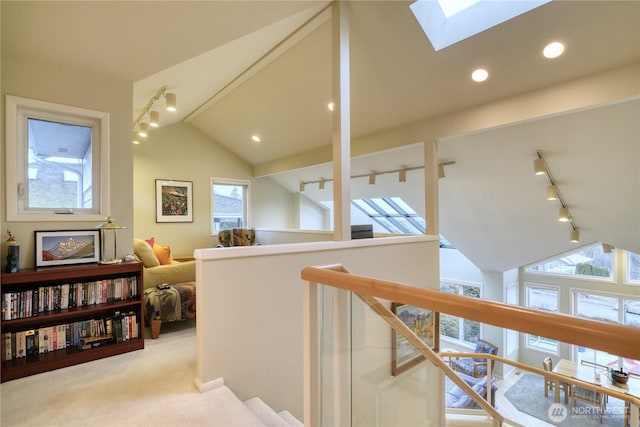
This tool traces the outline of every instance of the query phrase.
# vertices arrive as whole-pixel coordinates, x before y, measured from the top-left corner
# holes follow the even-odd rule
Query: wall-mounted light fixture
[[[564,199],[561,194],[557,184],[553,177],[549,168],[544,159],[541,151],[537,149],[536,153],[537,157],[534,161],[534,173],[537,175],[547,175],[550,184],[547,187],[547,200],[558,200],[561,206],[559,209],[558,222],[567,222],[571,225],[570,236],[570,242],[579,242],[579,231]]]
[[[137,127],[137,133],[139,137],[146,138],[148,135],[149,126],[154,127],[159,127],[160,113],[156,110],[151,110],[156,102],[163,96],[165,97],[165,103],[167,111],[176,111],[176,94],[166,92],[168,86],[162,86],[149,101],[133,122],[133,126],[134,132]],[[140,140],[136,138],[132,141],[135,144],[139,144]],[[148,122],[142,121],[148,113]]]

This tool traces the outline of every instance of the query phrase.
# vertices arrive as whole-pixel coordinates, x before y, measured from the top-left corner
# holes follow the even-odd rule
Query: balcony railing
[[[456,295],[400,283],[353,275],[340,265],[322,267],[307,267],[302,270],[302,279],[309,282],[305,294],[305,308],[309,316],[305,322],[305,425],[351,425],[350,352],[351,341],[347,333],[339,328],[350,324],[343,296],[336,294],[333,298],[333,318],[328,322],[332,327],[332,350],[331,374],[321,373],[321,359],[328,357],[318,351],[324,340],[318,336],[318,327],[324,315],[317,299],[320,284],[354,293],[420,353],[477,403],[482,413],[494,426],[519,425],[516,421],[507,419],[488,403],[491,399],[491,386],[486,400],[456,374],[442,357],[481,357],[570,384],[575,385],[622,400],[630,407],[630,426],[638,427],[638,415],[639,397],[541,369],[499,356],[461,352],[438,353],[427,345],[388,308],[390,301],[422,308],[516,331],[537,335],[634,359],[640,359],[639,333],[637,328],[578,318],[567,315],[530,309],[518,306]],[[492,378],[491,363],[488,363],[487,377]],[[331,408],[328,417],[326,411],[327,406]]]

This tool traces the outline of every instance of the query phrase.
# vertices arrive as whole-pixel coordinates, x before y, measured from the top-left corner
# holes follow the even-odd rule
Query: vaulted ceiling
[[[87,69],[133,82],[133,120],[162,85],[178,95],[178,113],[160,115],[162,127],[183,120],[260,169],[295,157],[306,159],[305,167],[272,176],[293,192],[301,181],[330,177],[331,170],[322,154],[331,143],[331,114],[326,107],[331,98],[331,20],[327,2],[303,1],[6,2],[2,2],[2,53],[40,58],[69,67]],[[581,244],[602,241],[640,253],[640,110],[638,98],[470,134],[443,138],[438,142],[439,158],[456,161],[440,184],[440,232],[477,265],[485,270],[503,271],[571,249],[566,226],[558,226],[556,206],[543,199],[545,184],[531,174],[535,149],[542,149],[581,230]],[[640,62],[640,1],[554,1],[436,53],[420,29],[406,1],[354,1],[349,3],[351,67],[351,132],[354,140],[462,111]],[[389,142],[388,149],[354,159],[352,169],[355,174],[422,163],[422,147],[409,140]],[[422,203],[420,171],[412,172],[406,186],[381,182],[376,191]],[[543,46],[554,39],[567,43],[567,54],[552,62],[539,55]],[[468,79],[472,69],[484,66],[492,74],[481,85]],[[371,195],[373,190],[354,182],[353,195]],[[253,133],[262,136],[260,145],[250,141]]]

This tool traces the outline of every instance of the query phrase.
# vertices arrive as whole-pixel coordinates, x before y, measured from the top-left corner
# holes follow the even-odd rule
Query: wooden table
[[[562,358],[554,368],[552,372],[586,382],[599,385],[606,389],[614,390],[621,393],[628,394],[635,397],[640,398],[640,379],[631,376],[627,384],[613,383],[606,369],[596,366],[579,363]],[[638,427],[639,408],[635,405],[631,405],[630,423],[631,427]],[[559,390],[558,386],[559,380],[556,380],[555,394],[554,398],[556,403],[560,402]]]

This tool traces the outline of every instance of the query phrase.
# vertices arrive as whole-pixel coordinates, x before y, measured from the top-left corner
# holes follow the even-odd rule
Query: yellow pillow
[[[171,264],[173,261],[171,254],[170,246],[165,246],[154,243],[153,246],[153,251],[159,261],[161,265]]]
[[[134,238],[134,253],[140,260],[146,268],[153,267],[160,265],[159,261],[150,245],[145,241],[141,239]]]

